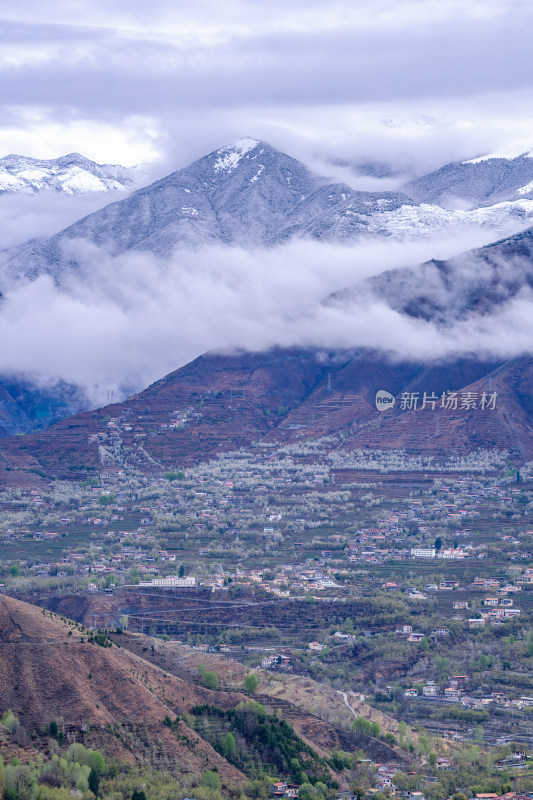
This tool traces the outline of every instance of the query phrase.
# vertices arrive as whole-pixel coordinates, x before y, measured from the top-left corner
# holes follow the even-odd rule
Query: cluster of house
[[[141,425],[131,419],[131,414],[128,410],[119,417],[108,417],[103,423],[106,429],[90,433],[87,438],[88,444],[103,443],[122,433],[130,433],[136,438],[145,438],[148,434],[169,429],[182,429],[194,421],[202,418],[203,414],[190,406],[185,409],[176,409],[165,417],[168,421],[160,421],[147,425]]]
[[[424,792],[417,790],[399,790],[394,781],[395,774],[402,768],[396,764],[379,764],[373,765],[376,769],[376,778],[374,786],[366,791],[366,795],[369,799],[377,793],[383,793],[387,796],[399,798],[403,800],[425,800]],[[278,780],[270,785],[270,796],[277,798],[298,798],[300,785]],[[520,794],[511,791],[502,795],[495,793],[476,793],[468,800],[531,800],[532,794]],[[522,752],[514,752],[500,762],[496,762],[496,766],[507,767],[521,764],[528,757]],[[457,769],[457,763],[450,757],[439,757],[436,763],[437,770],[450,771]],[[359,800],[360,795],[348,790],[337,792],[337,800]],[[432,776],[422,776],[425,783],[433,783],[436,779]]]
[[[261,662],[261,668],[264,669],[275,670],[289,665],[291,661],[291,654],[290,650],[286,648],[278,652],[276,652],[263,658]]]
[[[408,642],[415,643],[419,643],[425,638],[435,641],[443,637],[449,636],[449,630],[445,627],[436,627],[429,634],[413,631],[411,624],[404,624],[395,630],[395,634],[399,636],[406,636]]]
[[[523,696],[511,700],[507,695],[501,692],[493,692],[485,695],[481,690],[477,690],[473,693],[467,693],[468,675],[457,675],[451,677],[444,686],[439,686],[433,681],[429,680],[417,687],[408,688],[404,692],[405,698],[423,697],[429,700],[433,699],[444,700],[455,703],[460,703],[464,708],[474,710],[482,710],[488,707],[513,708],[521,709],[533,706],[533,697]]]

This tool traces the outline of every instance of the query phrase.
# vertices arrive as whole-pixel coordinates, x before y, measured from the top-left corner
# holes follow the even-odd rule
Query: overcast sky
[[[77,150],[101,162],[131,163],[160,160],[162,170],[179,166],[245,134],[263,139],[302,158],[391,159],[407,169],[429,169],[450,160],[466,158],[509,146],[520,151],[533,146],[532,66],[530,37],[533,26],[533,4],[528,0],[308,0],[193,0],[110,0],[58,0],[13,2],[3,3],[0,48],[0,155],[15,152],[47,158]]]

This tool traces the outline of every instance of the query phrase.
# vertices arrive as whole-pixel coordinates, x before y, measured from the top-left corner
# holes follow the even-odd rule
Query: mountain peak
[[[235,168],[243,157],[249,152],[257,147],[261,143],[257,140],[249,137],[245,137],[236,141],[232,144],[219,149],[215,153],[218,157],[213,166],[215,171],[230,171]]]

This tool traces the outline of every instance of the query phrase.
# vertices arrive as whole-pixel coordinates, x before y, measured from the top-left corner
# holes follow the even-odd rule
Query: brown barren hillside
[[[116,646],[104,647],[89,643],[79,627],[44,610],[5,596],[0,598],[0,712],[11,709],[28,730],[36,730],[60,718],[68,730],[82,731],[89,726],[97,744],[117,756],[135,758],[139,751],[128,746],[126,732],[134,728],[142,728],[152,750],[157,749],[159,760],[182,771],[202,772],[206,767],[215,767],[226,780],[238,780],[244,776],[182,722],[177,735],[162,723],[166,715],[172,718],[197,704],[207,702],[224,707],[235,706],[243,697],[237,694],[213,692],[169,674],[132,653]]]
[[[59,721],[69,738],[103,751],[106,756],[145,763],[172,771],[200,773],[207,768],[216,768],[225,781],[243,780],[244,775],[217,752],[182,720],[174,730],[163,722],[167,716],[173,720],[198,705],[207,704],[226,709],[233,708],[247,698],[238,691],[245,673],[243,666],[231,660],[205,654],[205,659],[191,649],[140,635],[113,635],[114,643],[104,646],[88,641],[89,630],[82,625],[52,612],[6,596],[0,596],[0,715],[10,708],[29,734],[37,741],[52,720]],[[364,750],[374,758],[403,762],[408,761],[408,755],[389,745],[327,722],[316,715],[296,693],[290,693],[294,703],[269,692],[270,678],[266,675],[255,698],[292,723],[296,733],[321,756],[329,755],[332,749]],[[201,685],[197,669],[200,659],[218,674],[223,690],[210,690]],[[307,681],[304,694],[315,694],[316,703],[321,701],[321,686]],[[12,743],[0,741],[0,751],[6,755]]]
[[[305,677],[274,673],[262,670],[255,670],[259,685],[253,697],[273,712],[281,713],[284,718],[290,721],[295,731],[322,756],[333,749],[361,750],[378,760],[408,761],[409,757],[400,749],[352,730],[354,719],[359,716],[378,722],[383,733],[398,734],[398,721],[363,702],[355,695],[343,693]],[[239,691],[248,672],[245,666],[226,656],[198,651],[186,645],[154,639],[139,633],[126,633],[112,637],[133,653],[146,653],[147,660],[178,676],[194,682],[199,682],[198,667],[201,663],[218,676],[220,684],[229,690]],[[417,742],[417,734],[411,729],[409,735],[410,740]]]

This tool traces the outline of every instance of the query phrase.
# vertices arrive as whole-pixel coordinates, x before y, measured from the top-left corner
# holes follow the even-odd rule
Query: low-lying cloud
[[[51,190],[47,190],[34,194],[27,194],[8,192],[0,195],[0,251],[22,244],[30,238],[48,238],[81,218],[102,208],[115,200],[122,200],[128,194],[124,191],[108,192],[92,192],[72,196]]]
[[[362,347],[381,349],[393,357],[426,360],[445,359],[461,354],[490,355],[505,358],[533,351],[533,294],[525,289],[486,316],[467,318],[445,325],[414,319],[391,307],[370,292],[366,279],[392,268],[418,265],[432,256],[445,258],[477,242],[438,240],[411,243],[363,241],[350,248],[300,240],[278,248],[247,251],[236,248],[207,248],[197,251],[178,250],[168,261],[140,252],[115,257],[81,240],[76,245],[83,262],[79,273],[69,275],[59,288],[49,276],[13,286],[6,291],[0,311],[0,340],[11,345],[0,352],[0,373],[31,373],[39,383],[61,379],[84,387],[93,405],[103,404],[112,390],[116,399],[138,390],[208,350],[230,352],[241,349],[260,350],[275,346],[339,349]],[[345,302],[324,302],[329,295],[345,285],[354,287]],[[468,279],[483,266],[470,258]]]

